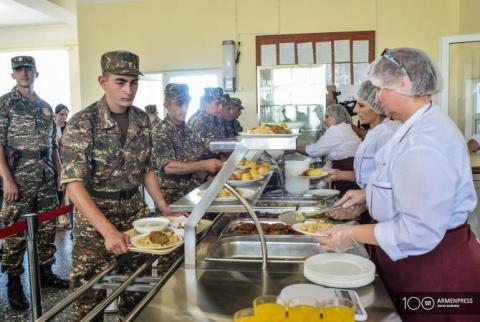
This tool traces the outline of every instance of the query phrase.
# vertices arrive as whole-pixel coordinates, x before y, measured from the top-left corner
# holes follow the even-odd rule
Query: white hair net
[[[421,96],[432,95],[440,91],[440,84],[439,75],[433,63],[426,53],[418,49],[412,48],[397,48],[393,49],[385,49],[381,57],[375,60],[371,65],[369,72],[369,79],[375,86],[390,89],[398,93],[409,96]]]
[[[325,115],[332,117],[336,120],[336,124],[339,124],[343,122],[350,124],[352,123],[351,118],[351,117],[345,107],[339,104],[333,104],[329,106],[328,106],[326,110]]]
[[[376,90],[372,82],[367,80],[361,84],[357,93],[357,97],[362,100],[369,104],[371,108],[376,114],[385,115],[385,111],[383,107],[380,103],[376,101]]]

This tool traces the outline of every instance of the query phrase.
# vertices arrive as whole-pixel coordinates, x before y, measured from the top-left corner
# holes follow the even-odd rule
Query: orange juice
[[[306,321],[311,318],[320,315],[320,313],[319,309],[312,306],[306,305],[295,305],[297,306],[289,307],[288,309],[288,313],[289,319],[291,319],[297,321]]]
[[[330,307],[325,307],[323,310],[323,317],[322,321],[327,322],[353,322],[355,321],[354,312],[353,308],[342,306],[328,306]]]
[[[264,322],[266,321],[261,319],[261,318],[253,316],[254,317],[245,317],[235,320],[235,322]],[[267,322],[270,320],[266,320]]]
[[[266,319],[280,319],[284,317],[285,317],[285,310],[284,306],[281,305],[276,303],[262,303],[264,304],[259,304],[255,306],[254,311],[255,309],[255,316],[258,317],[262,317]]]

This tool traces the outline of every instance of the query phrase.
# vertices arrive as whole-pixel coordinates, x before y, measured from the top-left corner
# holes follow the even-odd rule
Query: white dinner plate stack
[[[304,264],[304,276],[309,280],[320,285],[331,287],[346,288],[351,288],[360,287],[371,283],[375,278],[375,266],[373,262],[366,258],[352,254],[340,253],[323,253],[308,258]]]

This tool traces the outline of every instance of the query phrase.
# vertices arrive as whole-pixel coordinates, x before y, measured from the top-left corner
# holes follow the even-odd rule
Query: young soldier
[[[137,55],[126,51],[106,52],[101,59],[102,75],[97,79],[105,94],[101,99],[74,115],[70,121],[63,137],[64,151],[64,164],[61,183],[66,185],[68,195],[76,207],[75,226],[73,231],[74,243],[72,254],[73,259],[71,276],[74,287],[78,287],[110,265],[118,255],[127,253],[130,243],[129,238],[124,232],[132,228],[133,221],[147,216],[149,212],[139,191],[139,185],[144,185],[164,215],[168,213],[168,207],[163,198],[151,161],[151,135],[150,122],[146,113],[132,105],[138,87],[139,59]],[[80,321],[106,294],[99,290],[89,290],[75,303],[73,320]],[[146,258],[136,253],[128,253],[129,259],[116,271],[121,274],[132,273]],[[120,314],[126,314],[133,307],[138,299],[131,293],[127,293],[120,308]]]
[[[218,118],[222,111],[222,100],[223,92],[222,88],[219,87],[215,88],[204,88],[204,94],[201,99],[200,109],[192,116],[188,123],[194,134],[200,138],[200,149],[198,153],[198,160],[210,159],[216,157],[216,154],[210,151],[209,145],[211,141],[222,140],[222,132]]]
[[[232,98],[227,94],[225,94],[224,97],[225,102],[224,107],[220,116],[220,122],[222,130],[222,137],[226,139],[230,138],[235,137],[241,132],[242,132],[242,128],[238,120],[238,119],[242,112],[243,108],[242,104],[240,99],[236,98]]]
[[[152,128],[153,128],[153,126],[159,122],[160,122],[160,117],[159,119],[158,113],[157,106],[153,104],[145,106],[145,111],[147,114],[150,120]]]
[[[198,186],[199,182],[193,176],[200,171],[206,171],[210,173],[216,173],[224,163],[217,159],[210,159],[197,161],[197,153],[195,144],[198,140],[198,134],[192,132],[185,122],[190,97],[188,93],[188,86],[184,84],[175,84],[171,83],[166,86],[164,92],[164,106],[167,111],[167,115],[158,125],[154,126],[152,131],[153,153],[156,167],[160,180],[162,192],[167,202],[171,203],[179,199]]]

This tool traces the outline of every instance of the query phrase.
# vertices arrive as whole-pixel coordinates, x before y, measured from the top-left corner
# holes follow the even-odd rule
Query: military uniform
[[[157,106],[153,104],[145,106],[145,110],[147,114],[153,114],[158,113]],[[152,122],[151,120],[151,126],[152,128],[161,121],[159,117],[157,115]]]
[[[163,167],[172,161],[187,162],[191,162],[196,161],[196,150],[193,142],[195,139],[192,132],[186,123],[179,125],[174,124],[168,115],[152,129],[153,153],[156,167],[160,181],[161,190],[168,205],[169,204],[179,199],[198,186],[199,182],[191,174],[185,175],[168,175],[163,171]]]
[[[243,131],[243,129],[237,119],[231,121],[224,120],[221,122],[222,136],[225,139],[236,137],[239,133]],[[225,94],[222,104],[224,105],[224,108],[234,108],[243,109],[243,107],[240,99],[231,97],[227,94]]]
[[[234,120],[232,121],[225,121],[221,122],[222,128],[222,137],[226,139],[238,136],[238,134],[242,132],[243,130],[238,120]]]
[[[218,155],[212,152],[209,147],[210,142],[224,139],[222,135],[223,131],[220,122],[216,116],[208,114],[204,109],[200,109],[189,119],[188,124],[193,132],[198,136],[200,141],[199,143],[198,160],[202,160],[219,157]],[[202,99],[215,100],[222,100],[223,90],[220,88],[205,88],[205,93]]]
[[[190,130],[189,126],[184,122],[179,125],[175,124],[168,115],[157,125],[152,128],[153,158],[160,182],[161,190],[166,201],[169,204],[179,199],[195,188],[200,184],[191,174],[183,175],[166,175],[163,169],[170,161],[189,162],[197,161],[197,154],[198,136]],[[172,99],[181,104],[186,100],[190,100],[188,93],[188,87],[183,84],[168,84],[165,89],[165,100]]]
[[[122,144],[120,127],[113,118],[104,96],[102,99],[74,115],[70,121],[63,137],[64,151],[64,161],[61,180],[62,184],[78,181],[82,181],[97,206],[109,221],[121,232],[131,229],[133,221],[148,216],[149,212],[139,191],[145,174],[153,170],[151,159],[151,150],[152,146],[150,122],[146,113],[133,106],[128,108],[128,129],[126,141]],[[74,287],[78,287],[109,266],[116,259],[115,255],[106,250],[103,236],[95,230],[84,216],[76,210],[75,223],[73,233],[72,270],[70,275]],[[138,56],[128,52],[111,52],[102,56],[102,71],[120,74],[138,74]],[[90,290],[75,302],[73,320],[79,320],[105,297],[105,292],[100,290]],[[129,257],[116,273],[122,274],[131,273],[150,256],[131,252],[124,255]],[[127,313],[139,299],[138,294],[127,292],[120,313]]]
[[[0,143],[5,149],[5,156],[10,159],[10,172],[19,190],[19,198],[14,201],[4,200],[0,218],[5,226],[9,226],[22,220],[22,215],[29,213],[41,213],[57,207],[58,203],[56,192],[56,176],[51,159],[53,150],[57,149],[56,136],[56,126],[51,106],[34,93],[32,98],[23,97],[16,87],[0,98]],[[14,277],[23,274],[23,258],[26,245],[23,233],[5,239],[2,261],[2,271]],[[55,221],[49,221],[39,226],[38,245],[40,265],[50,265],[55,262],[54,254],[56,250],[54,243],[55,235]],[[23,66],[35,66],[34,58],[27,56],[20,56],[12,59],[12,68],[17,68]]]

